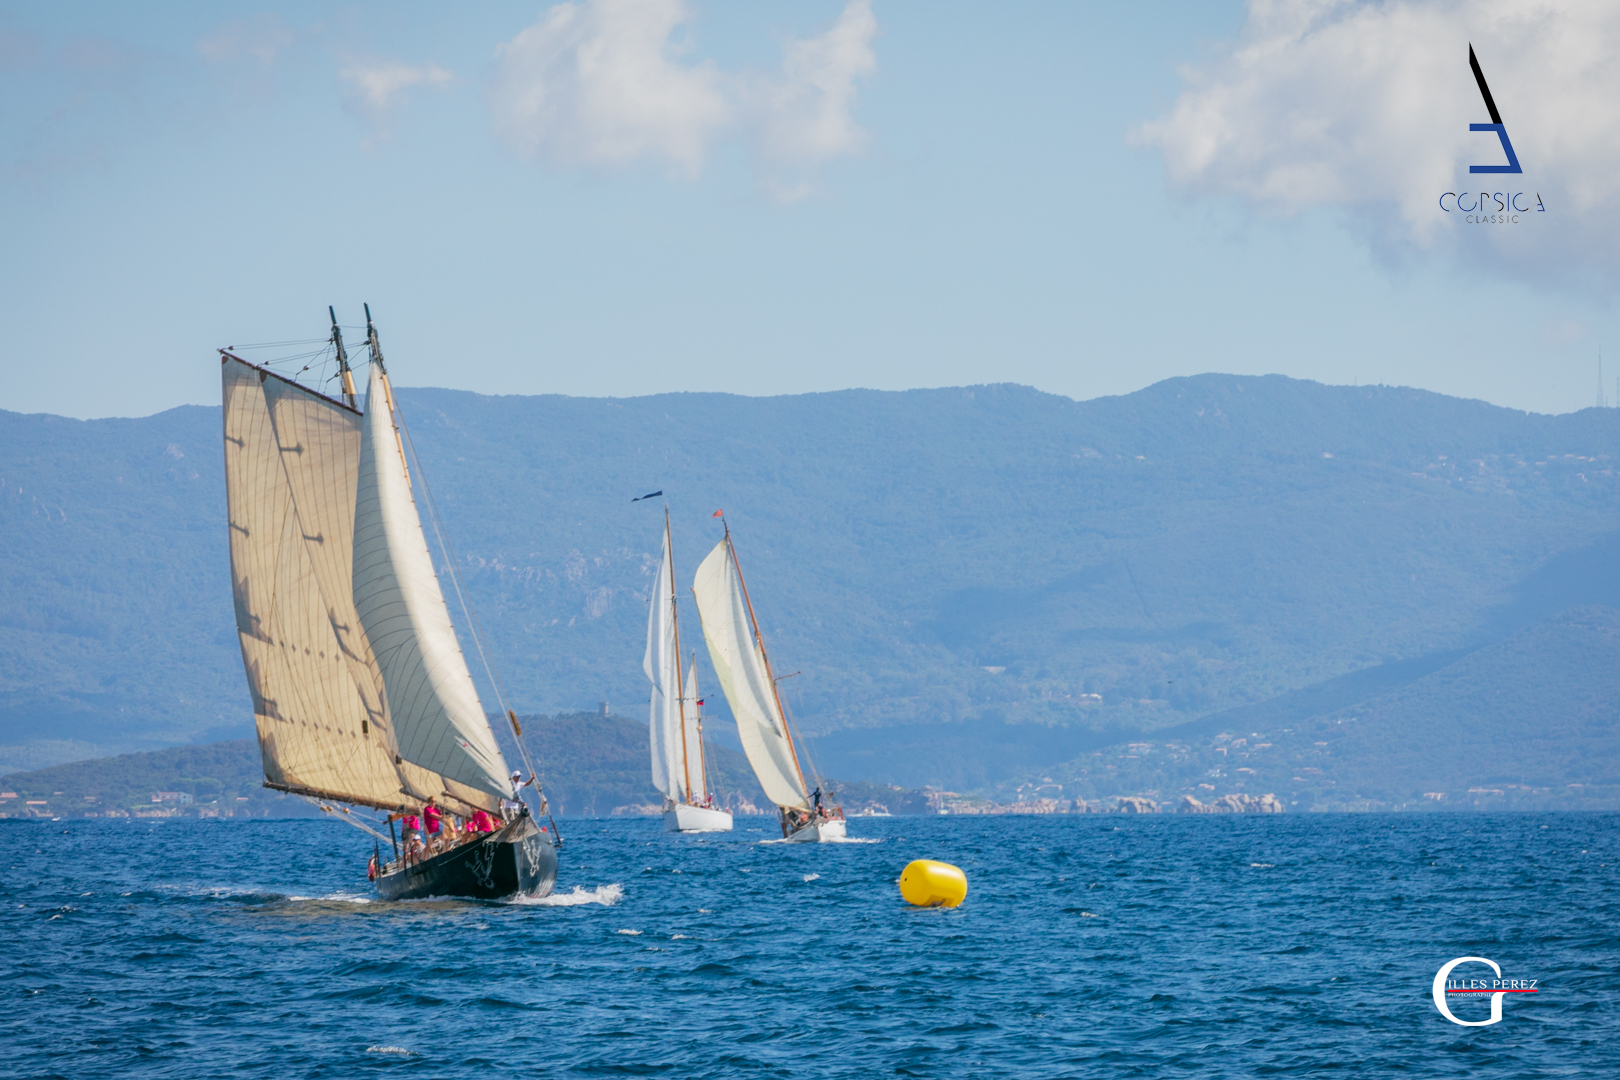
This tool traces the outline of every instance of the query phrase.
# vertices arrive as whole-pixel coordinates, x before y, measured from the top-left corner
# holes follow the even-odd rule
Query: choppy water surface
[[[30,823],[1,826],[0,1071],[18,1077],[350,1077],[362,1075],[965,1076],[1233,1077],[1278,1074],[1409,1077],[1620,1075],[1620,817],[1589,815],[1436,816],[927,818],[856,819],[846,845],[762,843],[774,830],[743,818],[729,837],[669,837],[655,820],[567,821],[559,895],[538,904],[370,903],[363,871],[371,840],[335,822]],[[1466,1029],[1442,1020],[1428,996],[1438,966],[1463,954],[1492,957],[1508,976],[1541,979],[1542,993],[1508,996],[1502,1024]],[[901,904],[893,880],[917,856],[961,864],[971,884],[960,909],[916,911]],[[1456,1004],[1463,1019],[1487,1015],[1488,998]]]

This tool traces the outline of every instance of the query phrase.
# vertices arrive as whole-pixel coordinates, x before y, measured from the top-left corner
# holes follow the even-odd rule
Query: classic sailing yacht
[[[232,579],[237,627],[268,787],[317,801],[419,815],[428,803],[470,820],[482,810],[495,831],[473,832],[442,850],[401,851],[390,817],[388,838],[342,810],[343,818],[378,837],[373,873],[381,897],[546,895],[554,886],[560,842],[554,829],[537,825],[526,804],[512,811],[517,794],[461,654],[414,502],[397,411],[368,307],[369,384],[364,415],[357,407],[353,377],[334,316],[332,337],[344,398],[337,401],[222,349],[224,445]],[[382,860],[382,840],[393,843],[394,859]]]
[[[737,722],[740,741],[766,795],[778,806],[783,837],[796,842],[844,839],[846,827],[842,808],[821,806],[820,786],[812,796],[806,784],[792,737],[727,525],[724,537],[698,567],[693,589],[710,657]]]
[[[665,796],[664,822],[667,830],[678,832],[730,831],[734,825],[731,813],[713,806],[708,787],[696,693],[695,653],[691,670],[683,681],[669,516],[667,506],[663,553],[651,599],[644,669],[652,685],[649,729],[653,783]]]

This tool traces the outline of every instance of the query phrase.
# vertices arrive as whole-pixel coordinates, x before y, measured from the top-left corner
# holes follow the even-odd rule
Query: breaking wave
[[[529,906],[555,906],[564,907],[597,904],[608,906],[618,903],[623,898],[623,890],[620,884],[614,883],[587,890],[580,886],[575,886],[572,892],[564,894],[555,893],[544,897],[516,897],[509,899],[507,903]]]

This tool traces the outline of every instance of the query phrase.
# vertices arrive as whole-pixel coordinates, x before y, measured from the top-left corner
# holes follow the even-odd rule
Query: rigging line
[[[508,708],[503,686],[494,673],[480,627],[476,625],[466,593],[460,578],[458,561],[450,544],[423,468],[396,398],[395,411],[400,418],[400,428],[405,434],[405,438],[418,480],[422,487],[428,504],[430,522],[445,558],[457,596],[487,674],[503,712]]]
[[[395,411],[415,468],[416,478],[421,485],[428,504],[430,522],[446,558],[453,584],[480,656],[503,713],[509,719],[512,714],[503,684],[495,672],[481,625],[461,580],[457,560],[446,533],[426,476],[396,397]],[[514,730],[514,740],[524,765],[532,778],[538,776],[521,737]],[[537,781],[543,798],[543,779]]]
[[[805,757],[818,787],[822,788],[824,796],[828,796],[826,779],[816,762],[813,743],[801,727],[798,733],[798,742],[804,747]],[[792,723],[785,700],[783,706],[784,723]],[[840,807],[842,803],[834,803]]]
[[[335,353],[335,348],[330,340],[330,338],[322,342],[289,343],[289,345],[296,344],[315,345],[315,348],[308,348],[301,350],[300,355],[317,355],[325,353]],[[266,362],[280,362],[276,360]]]
[[[560,848],[562,839],[554,818],[550,814],[544,790],[544,780],[534,768],[516,721],[515,712],[508,706],[503,685],[496,674],[480,624],[461,581],[456,557],[442,526],[436,504],[397,398],[389,391],[389,403],[393,411],[390,420],[396,422],[396,435],[402,435],[401,450],[409,446],[409,456],[417,465],[417,473],[430,511],[429,516],[445,557],[458,598],[468,619],[469,627],[499,702],[513,726],[514,739],[521,758],[539,797],[538,811],[547,814],[552,829],[552,843]],[[380,346],[367,306],[368,362],[381,366]],[[522,789],[519,785],[512,794],[526,810],[528,804],[522,800]],[[366,410],[372,409],[369,391]],[[387,386],[386,369],[382,371]]]
[[[700,729],[700,750],[704,755],[704,773],[706,790],[719,792],[723,795],[720,789],[709,787],[708,757],[701,736],[701,722],[703,718],[699,706],[698,711],[698,717]],[[693,598],[693,609],[698,616],[700,631],[702,627],[702,615],[701,610],[698,606],[695,588],[689,588]],[[696,652],[695,648],[692,652],[692,670],[695,677],[696,667]],[[694,701],[698,700],[695,690],[693,696]]]
[[[340,820],[374,836],[381,840],[391,839],[363,822],[352,817],[349,809],[345,808],[340,809],[308,795],[300,796],[326,814],[331,815],[336,814]]]
[[[476,620],[459,573],[459,564],[442,525],[442,521],[409,432],[402,420],[401,427],[405,431],[407,444],[429,506],[430,520],[446,560],[458,598],[486,671],[503,712],[509,709],[503,685],[495,674],[489,656],[487,643]]]
[[[416,463],[416,476],[421,485],[429,510],[429,519],[437,537],[471,633],[499,703],[514,727],[514,738],[520,757],[530,774],[530,782],[536,784],[542,813],[547,811],[547,803],[543,787],[544,781],[538,777],[516,724],[515,714],[507,704],[503,686],[495,672],[481,628],[462,584],[454,551],[444,530],[431,489],[414,447],[414,442],[397,398],[390,392],[388,396],[392,411],[390,419],[395,425],[402,456],[408,451],[409,458]],[[368,362],[381,366],[381,356],[377,336],[367,307]],[[560,845],[561,837],[552,818],[553,842]],[[521,785],[513,791],[513,797],[523,806]],[[373,404],[368,391],[367,410],[372,410]],[[386,386],[386,369],[382,369]]]
[[[841,802],[837,798],[835,794],[828,790],[827,778],[820,769],[816,759],[813,740],[801,727],[799,733],[800,742],[804,745],[806,758],[810,766],[812,774],[816,779],[818,786],[822,788],[824,796],[832,799],[834,805],[841,809]],[[800,704],[802,707],[804,692],[801,687],[797,695]],[[784,703],[784,722],[789,720],[785,700]]]
[[[762,633],[752,604],[729,531],[728,521],[725,525],[725,542],[731,567],[735,571],[749,615],[752,633],[751,640],[757,643],[760,658],[764,664],[778,714],[782,717],[784,733],[793,756],[795,771],[798,777],[801,791],[807,796],[802,769],[799,762],[786,712],[764,645]]]
[[[313,366],[317,363],[328,363],[332,362],[333,357],[324,351],[298,354],[265,361],[260,366],[271,368],[279,366],[288,367],[297,364],[302,361],[309,361],[305,365],[306,369]]]
[[[263,361],[261,366],[294,363],[309,358],[320,357],[329,351],[321,348],[321,350],[308,350],[303,352],[275,358]]]
[[[234,349],[252,349],[314,344],[329,340],[329,338],[321,339],[300,339],[276,342],[247,344],[243,345],[233,346]]]

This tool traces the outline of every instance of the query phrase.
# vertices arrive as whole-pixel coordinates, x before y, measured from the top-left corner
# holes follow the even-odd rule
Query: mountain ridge
[[[1273,376],[1204,375],[1168,380],[1133,394],[1080,402],[1009,384],[896,392],[857,390],[761,399],[678,393],[644,398],[486,397],[461,391],[401,388],[399,396],[474,599],[521,712],[556,713],[644,695],[639,663],[656,515],[629,498],[662,487],[671,494],[679,572],[687,577],[719,532],[709,513],[725,507],[776,664],[807,674],[785,686],[798,722],[833,762],[866,738],[866,760],[904,770],[904,737],[980,732],[961,747],[1106,739],[1160,731],[1366,671],[1485,644],[1559,610],[1620,597],[1608,554],[1620,550],[1616,505],[1620,412],[1598,409],[1547,417],[1400,387],[1331,387]],[[0,412],[0,522],[15,542],[0,557],[0,768],[30,754],[77,754],[239,736],[251,731],[230,614],[217,408],[189,405],[140,420],[83,421]],[[1019,775],[1011,761],[985,785]]]

